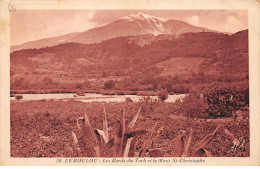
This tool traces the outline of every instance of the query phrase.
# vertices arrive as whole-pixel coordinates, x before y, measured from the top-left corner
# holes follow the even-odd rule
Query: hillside
[[[11,49],[11,52],[19,50],[26,49],[40,48],[50,46],[54,46],[65,42],[66,40],[76,36],[81,33],[75,32],[77,33],[72,33],[61,36],[52,37],[38,40],[34,41],[30,41],[20,45],[11,46],[10,51]]]
[[[162,34],[178,35],[189,32],[214,32],[208,29],[191,25],[183,21],[160,18],[142,13],[137,13],[122,18],[115,21],[105,26],[100,27],[91,29],[86,31],[75,37],[68,40],[67,42],[87,43],[88,44],[94,43],[98,43],[104,40],[113,38],[117,37],[133,35],[144,35],[151,34],[155,36]]]
[[[114,88],[126,90],[154,90],[168,84],[161,84],[168,82],[171,84],[208,83],[218,81],[227,81],[232,82],[241,81],[248,78],[248,31],[245,30],[231,35],[220,33],[211,32],[185,33],[179,36],[171,35],[161,35],[157,36],[151,35],[128,36],[115,38],[93,44],[67,43],[39,49],[30,49],[22,50],[11,53],[11,89],[14,90],[24,89],[29,90],[38,90],[51,89],[70,90],[80,89],[84,90],[97,89],[103,89],[105,82],[111,80],[115,83]],[[160,77],[164,79],[160,83]]]

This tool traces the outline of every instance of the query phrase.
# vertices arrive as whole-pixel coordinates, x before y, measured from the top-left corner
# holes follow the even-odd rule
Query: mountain
[[[94,28],[81,33],[77,36],[68,40],[67,42],[85,43],[88,44],[94,43],[98,43],[104,40],[122,36],[135,35],[140,35],[151,34],[156,36],[160,34],[165,34],[178,35],[189,32],[212,32],[211,30],[204,28],[191,25],[185,22],[176,20],[164,19],[156,17],[142,13],[137,13],[122,18],[111,23],[105,26]]]
[[[178,36],[161,34],[157,36],[151,35],[122,36],[102,41],[101,43],[87,44],[77,43],[71,42],[54,46],[37,49],[29,49],[17,51],[11,53],[11,89],[30,89],[34,90],[49,89],[62,89],[66,88],[73,89],[75,84],[81,84],[85,88],[99,89],[103,87],[104,82],[108,80],[114,80],[119,83],[118,88],[125,86],[132,88],[139,85],[140,90],[149,90],[148,87],[151,88],[150,84],[156,81],[162,77],[178,77],[177,83],[183,84],[208,82],[217,81],[242,81],[248,73],[248,30],[244,30],[230,35],[224,33],[210,32],[184,33]],[[164,83],[165,79],[159,82]]]
[[[144,35],[151,34],[155,36],[162,34],[166,34],[178,36],[184,33],[193,32],[217,32],[208,29],[191,25],[183,21],[167,19],[160,18],[139,12],[122,18],[115,21],[107,25],[87,30],[83,32],[77,33],[69,34],[62,36],[44,39],[24,43],[24,44],[13,46],[11,48],[11,52],[18,50],[25,49],[39,48],[47,46],[53,46],[59,44],[70,42],[89,44],[98,43],[108,39],[114,38],[122,36],[137,35]]]
[[[72,33],[60,36],[57,36],[49,38],[42,39],[34,41],[30,41],[20,45],[11,46],[10,51],[11,49],[11,52],[19,50],[26,49],[40,48],[48,46],[53,46],[64,43],[67,40],[80,34],[81,33],[75,32],[77,33]]]

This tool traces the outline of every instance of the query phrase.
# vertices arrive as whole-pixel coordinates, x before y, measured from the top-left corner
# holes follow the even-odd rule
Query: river
[[[127,97],[131,99],[134,103],[135,102],[141,101],[139,100],[143,98],[143,96],[131,95],[106,95],[91,93],[85,93],[85,96],[79,96],[74,93],[61,93],[57,94],[16,94],[18,95],[22,95],[23,97],[22,101],[41,100],[45,99],[48,100],[52,99],[55,100],[63,100],[65,101],[73,99],[73,100],[85,102],[125,102]],[[181,100],[185,97],[186,97],[186,94],[181,94],[177,95],[169,95],[165,102],[174,102],[178,99],[182,99]],[[10,100],[16,100],[15,97],[10,97]],[[150,96],[151,98],[155,99],[158,97],[156,96]]]

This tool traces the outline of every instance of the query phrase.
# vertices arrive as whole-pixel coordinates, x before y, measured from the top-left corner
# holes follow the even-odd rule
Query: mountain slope
[[[30,41],[20,45],[11,46],[10,50],[11,52],[24,49],[28,49],[39,48],[53,46],[63,43],[68,39],[69,39],[78,35],[79,34],[81,33],[77,32],[76,33],[72,33],[60,36],[53,37],[49,38],[42,39],[34,41]]]
[[[23,44],[14,46],[11,47],[11,52],[18,50],[27,49],[40,48],[48,46],[52,46],[64,43],[71,42],[88,44],[97,43],[101,42],[105,40],[122,36],[137,35],[144,35],[151,34],[156,36],[162,34],[166,34],[173,35],[177,36],[184,33],[193,32],[217,32],[208,29],[191,25],[185,22],[176,20],[164,19],[142,13],[137,13],[122,18],[115,21],[107,25],[90,29],[84,32],[73,33],[61,36],[43,39],[40,40],[27,42]]]
[[[156,36],[160,34],[178,35],[189,32],[214,32],[208,29],[194,26],[182,21],[166,19],[164,19],[141,13],[137,13],[122,18],[111,23],[105,26],[100,27],[91,29],[81,33],[81,34],[66,41],[71,42],[91,44],[92,43],[98,43],[104,40],[122,36],[135,35],[142,35],[151,34]]]
[[[148,83],[146,79],[157,78],[163,76],[179,77],[178,83],[185,83],[189,82],[189,78],[196,77],[192,74],[198,74],[202,72],[207,75],[212,76],[211,81],[217,80],[228,77],[230,81],[238,80],[244,77],[248,72],[248,31],[246,30],[230,35],[211,32],[186,33],[177,37],[174,35],[161,35],[157,36],[151,35],[145,35],[118,37],[107,40],[100,43],[91,44],[69,43],[38,49],[30,49],[18,51],[11,53],[11,89],[65,88],[78,83],[92,85],[96,88],[102,88],[104,81],[111,79],[119,81],[126,81],[132,79],[124,85],[131,85],[135,86],[135,83],[145,84]],[[205,77],[200,80],[205,80]]]

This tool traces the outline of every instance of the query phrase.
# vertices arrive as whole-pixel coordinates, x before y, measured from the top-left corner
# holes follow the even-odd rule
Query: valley
[[[27,49],[18,51],[11,53],[11,91],[26,90],[36,92],[46,92],[50,91],[55,92],[75,92],[79,90],[86,92],[99,91],[103,90],[106,82],[111,83],[113,87],[109,90],[140,91],[155,91],[164,85],[148,79],[165,79],[166,81],[176,81],[172,84],[190,84],[195,85],[199,83],[226,82],[236,82],[247,81],[248,77],[248,31],[246,30],[230,35],[219,33],[190,33],[184,34],[177,38],[169,35],[161,35],[157,37],[152,35],[130,36],[114,38],[100,43],[92,44],[66,43],[51,47],[47,47],[38,49]],[[139,46],[139,41],[145,41],[145,39],[153,39],[145,45]],[[174,92],[170,90],[167,92]]]

